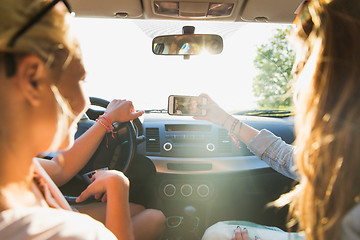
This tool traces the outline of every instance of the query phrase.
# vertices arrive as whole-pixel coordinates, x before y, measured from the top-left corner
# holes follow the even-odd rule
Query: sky
[[[252,81],[257,72],[253,65],[257,47],[261,44],[267,42],[274,33],[275,29],[283,26],[278,24],[248,24],[230,23],[231,32],[225,32],[223,52],[219,55],[193,56],[188,61],[179,56],[158,56],[153,54],[151,48],[152,38],[145,34],[143,25],[133,20],[74,18],[75,31],[80,41],[82,48],[87,75],[84,89],[88,96],[100,97],[109,100],[116,98],[132,100],[136,109],[140,110],[151,109],[167,109],[167,100],[169,95],[198,95],[205,92],[222,107],[227,111],[231,111],[256,108],[256,99],[253,94],[252,87]],[[227,26],[220,26],[224,30]]]

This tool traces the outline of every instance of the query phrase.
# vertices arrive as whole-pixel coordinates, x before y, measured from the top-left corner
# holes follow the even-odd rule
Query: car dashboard
[[[145,133],[146,141],[142,144],[138,146],[138,153],[145,155],[152,161],[158,173],[185,174],[199,174],[222,173],[237,171],[246,171],[270,167],[251,153],[243,143],[236,144],[229,136],[227,130],[222,127],[203,120],[195,120],[191,117],[187,116],[170,116],[163,114],[149,114],[144,117],[143,126]],[[293,126],[293,117],[281,118],[258,117],[248,116],[238,116],[238,119],[257,129],[268,129],[278,136],[282,137],[284,141],[290,144],[294,141]]]
[[[230,220],[245,220],[267,225],[275,226],[285,229],[287,209],[278,209],[268,208],[267,204],[275,200],[283,193],[287,192],[294,183],[291,179],[283,176],[272,169],[255,155],[242,143],[238,145],[228,136],[228,132],[222,127],[203,120],[196,120],[188,116],[172,116],[165,114],[153,113],[155,114],[145,114],[142,119],[145,138],[144,142],[138,145],[137,156],[153,168],[152,177],[147,179],[144,187],[144,179],[136,182],[143,186],[141,193],[144,202],[147,207],[156,208],[162,210],[167,218],[167,228],[164,239],[175,239],[181,235],[185,239],[192,239],[183,235],[187,232],[199,235],[193,239],[199,239],[207,227],[219,221]],[[259,130],[266,129],[281,137],[284,141],[290,144],[294,141],[293,123],[293,117],[278,118],[247,116],[235,116],[240,120]],[[188,227],[188,222],[196,222],[195,226]],[[189,214],[189,208],[193,210]]]

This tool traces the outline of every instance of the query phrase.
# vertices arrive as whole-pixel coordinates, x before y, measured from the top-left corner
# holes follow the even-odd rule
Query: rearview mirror
[[[223,49],[223,41],[222,37],[218,35],[206,34],[184,34],[180,35],[169,35],[154,37],[152,45],[152,50],[154,54],[159,55],[195,55],[203,53],[216,54],[220,54]]]

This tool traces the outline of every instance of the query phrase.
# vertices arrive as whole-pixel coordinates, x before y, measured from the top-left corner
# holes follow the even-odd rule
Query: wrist
[[[117,199],[117,203],[120,199],[121,201],[122,202],[127,202],[129,198],[129,182],[127,178],[126,179],[126,180],[116,177],[110,177],[106,183],[106,191],[108,196],[108,200],[113,200]]]
[[[225,119],[227,121],[224,121],[224,125],[223,126],[226,130],[230,131],[232,126],[233,126],[233,123],[237,120],[234,116],[230,115]]]
[[[230,129],[227,128],[227,129],[229,132],[229,136],[237,147],[240,148],[241,148],[240,145],[240,132],[242,128],[243,122],[239,120],[236,118],[232,117],[233,119],[232,118]]]
[[[103,116],[100,116],[97,120],[96,118],[96,123],[100,124],[101,125],[103,129],[105,129],[107,133],[108,133],[112,132],[113,128],[112,125],[107,122],[108,121],[104,119]]]
[[[232,117],[232,115],[228,114],[224,114],[224,116],[222,118],[221,126],[224,127],[225,127],[228,121],[230,121],[230,120]]]
[[[113,116],[114,115],[105,111],[103,115],[102,115],[106,120],[107,118],[107,121],[111,124],[112,124],[116,121],[115,120]]]
[[[130,185],[129,179],[126,177],[122,175],[118,174],[114,174],[108,177],[110,178],[107,179],[106,186],[107,188],[128,189]]]
[[[114,128],[112,124],[113,123],[109,116],[109,114],[105,112],[104,114],[99,116],[96,120],[96,122],[97,122],[103,126],[106,130],[109,134],[109,132],[113,132]]]

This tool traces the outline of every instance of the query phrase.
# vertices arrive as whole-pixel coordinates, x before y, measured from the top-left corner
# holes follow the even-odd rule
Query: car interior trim
[[[216,173],[237,172],[253,170],[260,169],[269,168],[269,166],[264,162],[256,156],[244,156],[232,157],[210,158],[176,158],[168,157],[148,156],[155,166],[157,172],[160,173],[183,174],[203,174]],[[179,169],[174,168],[174,163],[175,164],[179,164]],[[189,171],[189,167],[191,170],[191,166],[194,166],[194,171]],[[205,167],[199,170],[199,166],[203,165]],[[185,164],[187,169],[183,169]],[[211,165],[211,168],[208,167]]]

